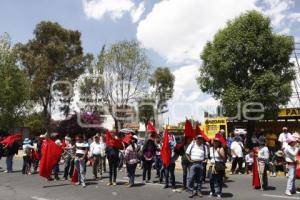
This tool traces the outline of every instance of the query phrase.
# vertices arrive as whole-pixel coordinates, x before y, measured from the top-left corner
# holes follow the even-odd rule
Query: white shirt
[[[287,139],[292,137],[292,134],[288,132],[286,133],[282,132],[284,133],[281,133],[278,139],[278,141],[282,143],[282,149],[283,149],[288,145],[286,141],[287,141]]]
[[[202,144],[202,145],[198,146],[196,142],[192,142],[188,147],[186,151],[186,154],[190,156],[191,160],[195,162],[200,161],[205,161],[203,160],[207,159],[208,151],[207,146]]]
[[[96,142],[92,142],[90,146],[90,151],[92,155],[99,155],[104,156],[105,154],[105,150],[106,146],[105,143],[101,142],[97,143]]]
[[[210,157],[211,157],[210,161],[213,165],[215,162],[222,162],[223,160],[220,155],[216,149],[213,149],[213,147],[210,147]]]
[[[284,150],[285,156],[285,158],[286,162],[290,162],[294,163],[296,161],[296,157],[299,151],[299,148],[290,146],[291,145],[287,145]]]
[[[245,159],[246,163],[251,164],[253,164],[254,160],[253,161],[253,157],[250,157],[250,154],[247,154],[245,157]]]
[[[234,151],[235,154],[232,154],[233,159],[234,158],[238,157],[239,158],[243,157],[243,144],[240,142],[234,141],[231,146],[231,150]]]
[[[258,155],[258,160],[261,162],[268,162],[270,157],[268,147],[264,147],[260,149],[259,148]]]

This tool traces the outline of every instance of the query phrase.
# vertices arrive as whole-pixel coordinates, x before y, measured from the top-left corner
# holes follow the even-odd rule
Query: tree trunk
[[[43,110],[43,114],[44,128],[49,135],[51,132],[50,121],[51,117],[49,113],[48,112],[47,107],[44,107]]]
[[[253,134],[255,130],[256,121],[254,120],[248,120],[247,125],[247,139],[246,137],[247,141],[246,146],[251,149],[252,147],[253,149],[253,145],[251,139]]]

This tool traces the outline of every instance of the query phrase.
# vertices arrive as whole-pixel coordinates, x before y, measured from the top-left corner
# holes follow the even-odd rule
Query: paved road
[[[101,199],[110,200],[152,200],[169,199],[176,200],[189,199],[187,192],[177,193],[179,192],[174,192],[170,189],[163,189],[163,185],[155,183],[144,185],[138,183],[136,187],[130,188],[126,188],[123,184],[126,180],[125,173],[118,173],[118,186],[106,186],[107,181],[107,177],[100,181],[88,180],[86,189],[79,186],[72,185],[67,181],[60,181],[48,182],[37,175],[27,176],[29,175],[22,175],[19,171],[11,174],[0,173],[0,200],[97,200]],[[260,199],[268,200],[281,199],[300,199],[300,195],[296,195],[292,197],[287,197],[283,195],[286,182],[286,178],[283,177],[269,178],[270,184],[275,190],[266,191],[262,192],[251,188],[251,176],[241,175],[235,175],[230,177],[224,189],[224,199],[243,199],[247,200]],[[204,184],[203,190],[204,195],[203,199],[211,199],[207,196],[210,190],[208,184]],[[19,159],[14,162],[15,170],[19,170],[22,163]],[[181,172],[177,172],[176,175],[177,181],[181,182]],[[137,182],[141,183],[141,171],[138,172]],[[92,177],[90,168],[88,168],[87,179]],[[0,162],[1,167],[5,166],[3,158]],[[198,197],[193,198],[198,200]]]

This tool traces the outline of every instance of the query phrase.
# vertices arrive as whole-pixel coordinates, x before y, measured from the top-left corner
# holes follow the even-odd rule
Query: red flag
[[[168,167],[170,165],[171,159],[171,152],[169,140],[169,134],[167,129],[165,129],[163,143],[161,151],[161,159],[164,166],[164,167]]]
[[[226,140],[222,135],[221,133],[217,133],[215,136],[215,138],[218,138],[222,145],[226,146],[227,145],[227,141]]]
[[[148,121],[147,126],[147,132],[151,133],[155,133],[154,134],[155,137],[157,134],[157,132],[152,122],[150,121]]]
[[[78,178],[78,172],[76,167],[74,167],[73,174],[71,179],[71,183],[75,184],[76,183],[79,181]]]
[[[197,125],[195,130],[196,134],[197,135],[201,135],[207,143],[208,142],[210,141],[210,140],[207,135],[206,135],[202,129],[199,129],[201,128]]]
[[[18,133],[11,135],[7,137],[2,141],[0,143],[6,146],[11,146],[14,142],[22,139],[22,134]]]
[[[196,134],[193,129],[191,122],[187,119],[186,118],[185,127],[185,131],[184,129],[185,137],[187,138],[194,139],[196,136]]]
[[[259,171],[257,159],[257,154],[258,150],[254,148],[253,151],[253,170],[252,168],[253,174],[252,181],[252,185],[254,189],[258,189],[261,188],[261,184],[259,175]]]
[[[60,158],[63,151],[61,147],[58,146],[55,142],[50,139],[45,139],[43,142],[41,151],[42,153],[42,157],[40,163],[40,168],[39,175],[46,178],[50,178],[51,174],[51,172],[54,167],[58,162]]]
[[[106,130],[106,142],[107,146],[113,147],[114,148],[123,149],[122,139],[119,138],[119,139],[114,138],[109,131],[110,130]]]
[[[122,143],[129,144],[130,144],[132,139],[132,134],[130,133],[128,134],[124,137],[122,141],[124,142]]]

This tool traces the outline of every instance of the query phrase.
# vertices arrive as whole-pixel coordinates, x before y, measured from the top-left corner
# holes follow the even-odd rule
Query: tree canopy
[[[294,65],[290,60],[290,56],[293,50],[294,41],[292,37],[278,34],[273,32],[269,18],[256,11],[250,11],[228,22],[225,28],[218,31],[212,40],[206,44],[201,55],[202,63],[200,70],[200,75],[197,80],[202,91],[213,95],[216,99],[220,99],[225,111],[225,116],[235,116],[237,112],[237,104],[239,101],[242,105],[248,102],[258,102],[262,103],[265,109],[266,113],[275,113],[279,106],[287,104],[291,96],[292,92],[291,82],[295,79]]]

